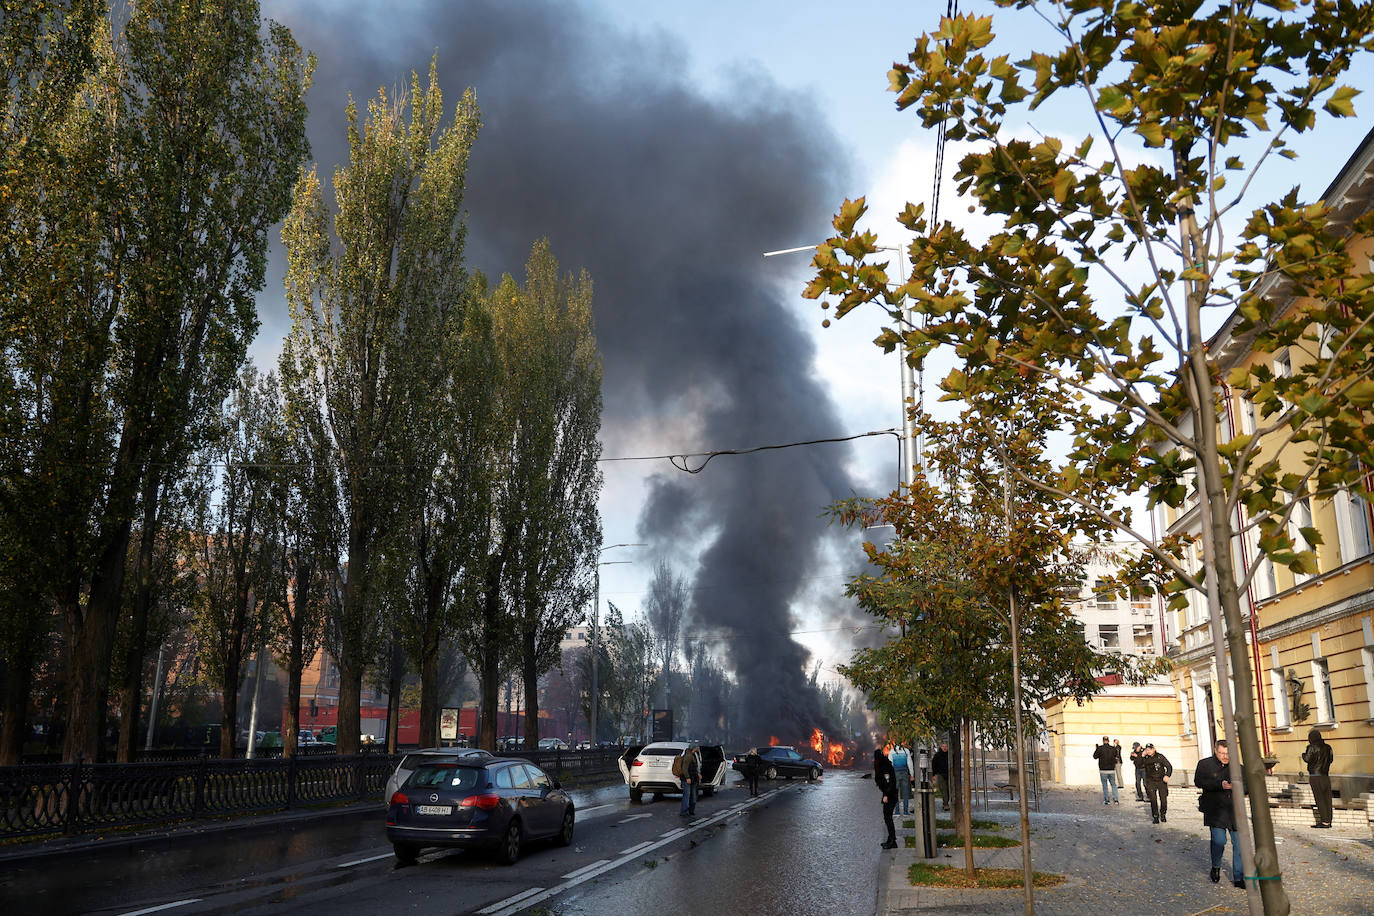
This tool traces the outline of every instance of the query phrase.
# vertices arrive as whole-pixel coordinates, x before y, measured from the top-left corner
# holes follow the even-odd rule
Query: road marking
[[[620,854],[620,858],[609,861],[600,866],[584,869],[577,876],[551,888],[540,890],[533,896],[520,895],[507,901],[503,901],[504,909],[494,910],[490,907],[479,912],[485,916],[508,916],[562,893],[635,860],[642,854],[664,846],[687,834],[728,819],[742,813],[728,809],[713,816],[696,821],[690,825],[670,832],[658,840],[647,843]],[[750,807],[764,801],[765,795],[745,803]],[[780,793],[791,787],[773,789],[769,794]]]
[[[346,868],[390,858],[393,856],[393,853],[386,853],[366,858],[357,860],[341,864],[334,866],[338,869]]]
[[[579,817],[584,817],[592,812],[607,809],[614,808],[619,806],[615,804],[605,804],[587,808],[577,809],[576,812]]]
[[[653,845],[652,841],[648,841],[621,851],[618,855],[625,856],[631,856],[648,847]]]
[[[660,835],[660,838],[666,838],[674,836],[684,832],[687,828],[683,827],[679,827]]]
[[[611,860],[599,860],[563,876],[564,879],[570,879],[579,877],[582,873],[598,867],[610,861]]]
[[[617,822],[617,825],[627,823],[635,820],[654,817],[652,813],[643,813],[641,814],[632,815]]]
[[[128,912],[120,915],[123,916],[141,916],[195,903],[200,902],[201,898],[193,898],[169,903]]]
[[[480,914],[492,914],[499,910],[516,904],[523,900],[539,893],[545,889],[535,887],[492,904],[485,908],[477,911]]]

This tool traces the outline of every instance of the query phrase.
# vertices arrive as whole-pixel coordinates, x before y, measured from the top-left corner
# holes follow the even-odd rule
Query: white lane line
[[[642,854],[669,844],[684,835],[736,816],[740,813],[727,810],[716,815],[696,822],[691,825],[669,833],[657,841],[646,844],[644,848],[634,847],[634,852],[623,854],[618,858],[598,867],[584,870],[578,876],[525,899],[515,900],[507,905],[505,909],[494,911],[487,910],[479,911],[485,916],[508,916],[555,896],[637,859]],[[750,800],[748,806],[759,804],[766,796]],[[786,790],[779,787],[768,794],[780,793]]]
[[[564,879],[570,879],[578,877],[585,872],[605,864],[611,860],[599,860],[563,876]]]
[[[674,836],[684,832],[687,829],[684,827],[679,827],[662,834],[660,834],[660,838],[666,838]]]
[[[119,916],[141,916],[199,902],[203,898],[193,898],[169,903],[128,912]]]
[[[652,841],[648,841],[621,851],[618,855],[625,856],[631,856],[636,854],[640,851],[652,845]]]
[[[334,866],[338,869],[342,869],[393,857],[393,853],[386,853],[341,864]]]
[[[480,914],[492,914],[497,911],[515,904],[541,892],[544,889],[535,887],[497,902],[483,909],[476,911]]]
[[[619,805],[613,804],[605,804],[581,809],[576,809],[576,816],[580,819],[585,818],[593,812],[619,807]]]
[[[640,819],[650,818],[654,817],[652,813],[642,813],[640,814],[632,815],[617,822],[617,825],[623,824]]]

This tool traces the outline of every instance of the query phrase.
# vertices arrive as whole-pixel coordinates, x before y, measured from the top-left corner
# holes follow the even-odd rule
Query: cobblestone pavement
[[[1031,810],[1032,867],[1066,876],[1068,882],[1056,888],[1035,890],[1035,910],[1038,916],[1166,914],[1248,914],[1245,892],[1229,883],[1230,847],[1223,860],[1223,881],[1215,886],[1208,879],[1208,835],[1196,807],[1197,789],[1177,787],[1171,791],[1168,824],[1152,825],[1148,804],[1123,793],[1120,806],[1103,806],[1099,789],[1084,787],[1048,787],[1042,794],[1040,811]],[[1279,828],[1280,863],[1293,914],[1301,916],[1348,916],[1374,913],[1374,843],[1367,833],[1301,828]],[[886,880],[878,891],[879,916],[902,914],[1022,913],[1021,889],[1006,891],[952,890],[910,886],[907,876],[909,864],[923,859],[905,846],[881,854],[887,858]],[[1003,797],[983,810],[975,800],[974,815],[1005,825],[998,833],[1019,836],[1017,807]],[[977,864],[1021,869],[1021,849],[975,850]],[[944,849],[933,862],[962,867],[964,851]],[[915,836],[913,829],[898,832]]]

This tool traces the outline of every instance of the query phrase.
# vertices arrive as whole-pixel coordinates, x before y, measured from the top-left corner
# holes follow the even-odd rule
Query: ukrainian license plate
[[[417,805],[416,812],[421,815],[449,815],[453,812],[451,806],[433,805]]]

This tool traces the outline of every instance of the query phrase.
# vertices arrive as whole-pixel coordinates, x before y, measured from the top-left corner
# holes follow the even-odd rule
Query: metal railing
[[[232,760],[204,757],[189,761],[118,764],[30,764],[0,768],[0,838],[71,834],[117,827],[138,826],[209,816],[287,809],[300,805],[356,800],[379,799],[397,758],[382,754],[364,754],[355,756],[317,755],[270,759]]]
[[[617,762],[622,753],[619,748],[577,751],[567,750],[518,750],[502,752],[497,756],[527,760],[559,779],[571,776],[582,776],[618,772]]]

